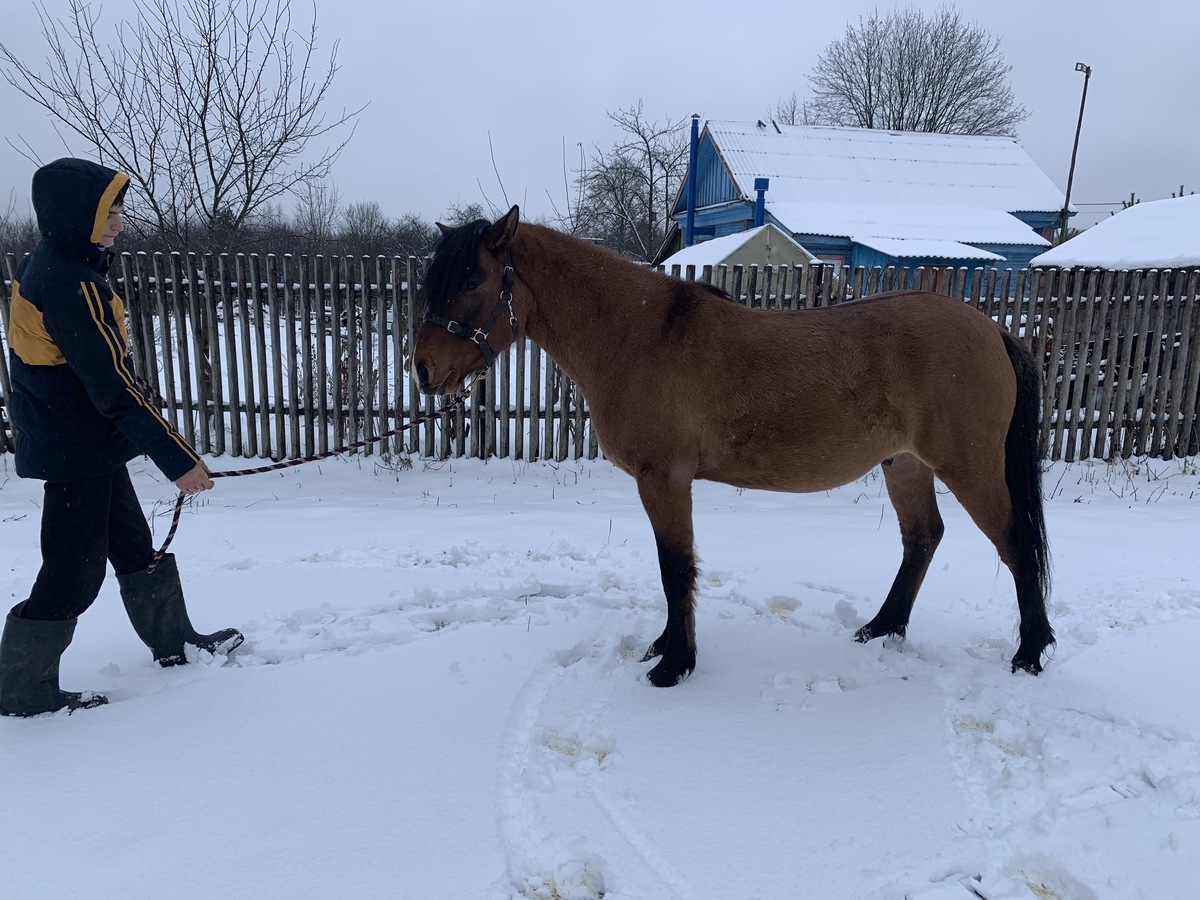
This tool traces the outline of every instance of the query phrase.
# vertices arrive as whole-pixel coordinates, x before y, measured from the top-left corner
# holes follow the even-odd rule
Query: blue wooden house
[[[694,118],[689,169],[672,211],[677,224],[659,258],[706,239],[731,234],[766,223],[775,224],[821,260],[851,267],[932,266],[1023,268],[1050,245],[1049,237],[1060,221],[1064,195],[1011,137],[953,135],[819,126],[789,126],[766,122],[708,121],[701,132]]]

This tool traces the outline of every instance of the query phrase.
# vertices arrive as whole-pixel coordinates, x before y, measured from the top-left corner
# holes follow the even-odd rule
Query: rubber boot
[[[120,591],[128,616],[138,636],[152,651],[155,659],[163,668],[187,663],[185,645],[191,645],[214,654],[227,654],[243,642],[244,636],[235,629],[226,629],[210,634],[200,634],[192,626],[186,608],[177,566],[173,554],[165,554],[152,574],[141,571],[118,576]]]
[[[0,642],[0,715],[28,717],[67,709],[71,711],[107,704],[107,698],[99,694],[62,691],[59,687],[59,668],[61,655],[71,642],[78,619],[60,620],[38,620],[21,618],[15,614],[19,606],[8,614]]]

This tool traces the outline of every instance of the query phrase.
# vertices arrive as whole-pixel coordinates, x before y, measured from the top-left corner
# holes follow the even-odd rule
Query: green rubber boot
[[[120,591],[128,616],[138,636],[152,651],[155,659],[163,668],[187,663],[185,645],[191,645],[216,655],[229,653],[243,642],[244,636],[234,628],[226,629],[210,634],[200,634],[192,626],[186,608],[177,565],[173,554],[165,554],[152,574],[141,571],[118,576]]]
[[[66,709],[70,711],[95,707],[107,703],[107,698],[100,694],[62,691],[59,687],[59,668],[61,655],[71,642],[78,619],[60,620],[36,620],[22,618],[15,614],[19,606],[8,614],[0,642],[0,715],[29,717]]]

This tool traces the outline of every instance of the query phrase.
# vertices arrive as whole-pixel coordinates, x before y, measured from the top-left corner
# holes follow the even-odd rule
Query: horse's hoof
[[[1043,668],[1040,661],[1040,653],[1033,659],[1026,658],[1022,654],[1018,653],[1012,658],[1011,671],[1015,674],[1018,670],[1026,672],[1031,675],[1036,676],[1041,672]]]
[[[878,637],[891,637],[902,642],[906,636],[906,626],[890,627],[871,622],[863,626],[855,632],[855,642],[866,643]]]
[[[1048,653],[1057,643],[1051,632],[1048,637],[1039,634],[1032,637],[1027,635],[1023,637],[1012,660],[1012,672],[1016,673],[1019,669],[1033,675],[1037,675],[1043,670],[1042,661],[1043,655]]]
[[[653,686],[662,688],[675,686],[688,678],[691,673],[691,669],[677,670],[668,668],[661,663],[650,670],[647,674],[647,678]]]

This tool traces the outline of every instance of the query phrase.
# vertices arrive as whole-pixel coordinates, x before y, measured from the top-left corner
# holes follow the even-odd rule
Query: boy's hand
[[[189,495],[214,488],[214,484],[210,476],[211,472],[202,460],[190,471],[175,481],[175,485],[183,493]]]

